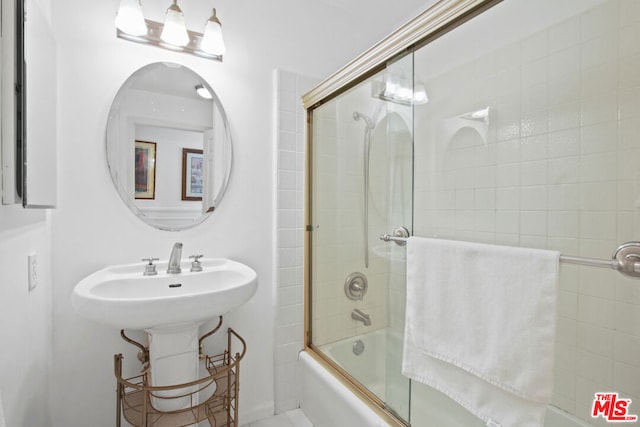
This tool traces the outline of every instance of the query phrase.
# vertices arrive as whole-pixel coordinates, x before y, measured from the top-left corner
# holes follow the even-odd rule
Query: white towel
[[[491,426],[514,427],[541,426],[552,393],[559,252],[434,239],[410,237],[407,247],[407,300],[403,363],[403,375],[427,384],[449,396]]]

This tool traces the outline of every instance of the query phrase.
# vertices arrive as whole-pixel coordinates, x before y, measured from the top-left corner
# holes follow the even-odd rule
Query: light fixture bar
[[[117,37],[134,42],[153,46],[174,51],[187,53],[211,60],[222,62],[224,56],[207,53],[200,49],[201,41],[204,35],[200,33],[187,30],[189,41],[186,46],[180,47],[163,42],[161,38],[162,31],[164,27],[162,23],[145,19],[145,22],[148,30],[146,35],[135,36],[125,33],[117,28]]]

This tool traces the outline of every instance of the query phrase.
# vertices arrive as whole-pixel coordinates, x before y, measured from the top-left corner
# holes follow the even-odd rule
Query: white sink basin
[[[224,314],[248,301],[257,290],[257,275],[255,271],[242,263],[222,258],[200,259],[204,271],[198,272],[189,272],[191,262],[185,261],[181,263],[182,273],[176,274],[167,274],[167,261],[157,263],[157,276],[143,276],[144,263],[131,264],[107,267],[86,277],[75,286],[72,296],[72,305],[81,316],[89,320],[119,328],[142,329],[146,330],[186,324],[199,324],[218,316]]]

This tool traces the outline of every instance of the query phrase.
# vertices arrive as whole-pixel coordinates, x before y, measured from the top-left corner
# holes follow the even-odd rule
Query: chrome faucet
[[[181,258],[182,248],[183,244],[180,242],[176,242],[173,247],[168,264],[167,274],[177,274],[181,273]]]
[[[351,314],[351,318],[358,321],[362,321],[365,326],[370,326],[371,324],[370,316],[367,314],[358,309],[354,309]]]

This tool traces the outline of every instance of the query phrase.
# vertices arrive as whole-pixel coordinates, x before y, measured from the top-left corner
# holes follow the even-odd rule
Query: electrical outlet
[[[36,287],[38,283],[37,264],[37,253],[33,253],[28,255],[28,288],[30,292]]]

